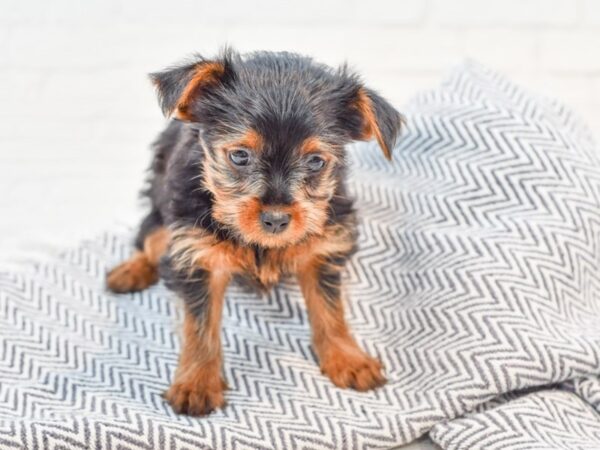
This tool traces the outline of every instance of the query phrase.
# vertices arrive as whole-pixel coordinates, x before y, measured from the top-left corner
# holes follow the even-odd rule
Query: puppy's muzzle
[[[290,222],[291,218],[291,214],[275,211],[268,211],[260,213],[260,220],[262,228],[265,232],[273,234],[277,234],[283,232],[288,226]]]

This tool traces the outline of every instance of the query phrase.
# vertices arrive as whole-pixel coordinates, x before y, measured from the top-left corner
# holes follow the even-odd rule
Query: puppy
[[[378,94],[364,86],[358,77],[345,67],[334,69],[292,53],[259,52],[243,55],[227,49],[214,59],[200,57],[151,75],[163,112],[173,118],[155,143],[148,190],[151,211],[143,221],[136,239],[136,254],[107,274],[108,289],[120,293],[139,291],[163,278],[167,286],[183,299],[185,307],[182,350],[173,383],[164,395],[176,412],[202,416],[223,405],[226,385],[222,375],[221,319],[225,290],[232,279],[244,279],[263,289],[270,289],[282,276],[295,275],[305,299],[312,330],[312,341],[322,371],[336,386],[364,391],[383,385],[382,364],[359,348],[345,321],[341,293],[341,274],[357,243],[355,213],[344,183],[346,162],[344,146],[354,140],[376,139],[388,160],[402,124],[402,116]]]

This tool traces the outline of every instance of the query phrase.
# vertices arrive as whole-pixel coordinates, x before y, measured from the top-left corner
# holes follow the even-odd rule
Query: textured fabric
[[[514,400],[487,412],[471,415],[466,418],[436,425],[431,433],[432,439],[445,449],[494,450],[500,449],[523,450],[546,450],[555,449],[574,450],[581,449],[596,450],[600,448],[600,417],[590,404],[573,394],[560,391],[543,391]]]
[[[319,371],[311,346],[306,313],[298,287],[290,280],[263,297],[233,287],[227,292],[223,330],[228,407],[203,419],[175,415],[161,397],[173,376],[179,345],[176,329],[180,315],[177,301],[161,284],[141,294],[113,295],[104,290],[104,272],[131,253],[131,234],[109,233],[28,270],[3,272],[0,277],[0,447],[66,448],[385,448],[406,443],[429,431],[439,444],[448,448],[467,448],[473,427],[502,413],[506,425],[515,424],[520,410],[535,415],[534,403],[547,405],[539,420],[568,415],[573,420],[563,422],[564,433],[576,435],[578,422],[590,429],[589,440],[597,439],[593,410],[578,399],[589,393],[589,404],[598,407],[600,362],[600,161],[587,131],[560,105],[531,96],[492,72],[470,63],[458,69],[440,88],[417,96],[404,111],[410,125],[389,165],[375,145],[355,145],[351,185],[361,217],[359,248],[346,273],[347,316],[360,344],[371,354],[379,355],[387,369],[388,385],[367,394],[338,389]],[[521,398],[519,392],[550,384],[563,390],[558,395],[545,389]],[[503,440],[493,427],[484,427],[482,439]]]

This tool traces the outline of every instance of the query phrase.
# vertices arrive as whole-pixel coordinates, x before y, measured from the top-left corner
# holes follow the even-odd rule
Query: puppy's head
[[[262,52],[241,56],[231,51],[225,51],[217,58],[208,60],[198,56],[192,61],[151,76],[157,88],[160,102],[164,112],[197,128],[204,151],[204,186],[214,197],[212,215],[245,242],[266,247],[281,247],[296,243],[311,234],[321,234],[328,218],[330,202],[343,175],[344,163],[344,145],[351,141],[376,139],[388,160],[402,124],[402,116],[379,95],[364,86],[356,76],[343,67],[336,70],[295,54]]]

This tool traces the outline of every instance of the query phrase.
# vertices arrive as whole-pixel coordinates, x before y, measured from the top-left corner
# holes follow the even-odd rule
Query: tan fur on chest
[[[212,272],[225,272],[238,275],[258,281],[262,286],[269,288],[278,283],[283,276],[293,275],[303,268],[310,264],[316,264],[330,256],[349,252],[353,244],[350,231],[339,225],[335,225],[326,229],[326,233],[321,236],[312,236],[300,243],[288,247],[278,248],[260,249],[250,246],[245,246],[224,240],[219,240],[213,235],[197,229],[181,228],[172,231],[170,253],[176,265],[181,269],[192,271],[199,267]]]

